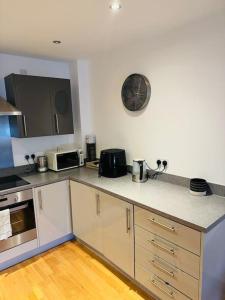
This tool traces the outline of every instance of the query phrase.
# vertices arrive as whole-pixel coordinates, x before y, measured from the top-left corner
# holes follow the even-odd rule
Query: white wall
[[[5,96],[4,77],[11,73],[20,73],[21,70],[26,70],[28,75],[48,76],[53,77],[66,78],[70,78],[70,67],[69,63],[57,61],[46,60],[19,56],[3,54],[0,53],[0,95]],[[42,153],[46,150],[53,148],[60,145],[74,143],[75,137],[78,139],[76,132],[74,138],[74,135],[55,136],[35,138],[20,139],[12,138],[12,145],[14,164],[16,166],[25,164],[24,155],[34,153],[38,154]]]
[[[88,134],[92,134],[93,132],[92,114],[91,107],[91,103],[90,80],[89,76],[90,72],[90,64],[89,60],[82,59],[74,62],[71,62],[70,67],[71,79],[71,83],[72,91],[78,101],[76,101],[74,106],[75,120],[75,127],[79,134],[79,141],[83,148],[86,153],[85,140],[85,136]]]
[[[81,133],[82,145],[85,152],[85,136],[88,134],[93,134],[93,126],[92,115],[91,106],[92,98],[90,88],[90,80],[89,76],[90,72],[90,62],[87,60],[78,60],[77,64],[78,78],[79,89],[80,109]]]
[[[154,41],[140,41],[134,45],[96,57],[92,62],[91,69],[91,76],[93,128],[97,136],[98,150],[110,147],[121,147],[127,150],[128,163],[132,163],[132,158],[141,157],[147,159],[151,166],[155,168],[155,161],[159,158],[169,160],[169,166],[168,173],[189,177],[199,176],[217,184],[225,184],[225,51],[225,16],[221,14],[201,21],[197,23],[160,37]],[[152,96],[149,104],[145,110],[139,113],[130,113],[123,107],[120,94],[123,81],[130,73],[142,73],[148,77],[152,86]]]

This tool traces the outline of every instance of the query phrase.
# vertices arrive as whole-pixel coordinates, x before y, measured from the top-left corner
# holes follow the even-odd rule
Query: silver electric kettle
[[[147,181],[148,178],[147,173],[147,165],[145,160],[143,159],[137,159],[133,160],[133,162],[132,181],[141,183]]]
[[[48,161],[47,156],[43,155],[42,156],[38,156],[37,159],[37,171],[41,173],[44,172],[46,172],[48,169]]]

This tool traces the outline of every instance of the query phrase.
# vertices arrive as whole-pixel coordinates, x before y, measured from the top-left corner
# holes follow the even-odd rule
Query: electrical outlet
[[[168,169],[168,161],[167,160],[163,160],[162,163],[163,167],[166,169]]]
[[[158,168],[162,169],[166,168],[164,169],[168,169],[168,161],[164,159],[157,159],[156,162]]]
[[[29,161],[28,160],[30,159],[30,155],[26,155],[24,156],[25,160]]]
[[[161,167],[162,163],[162,162],[159,158],[156,162],[156,163],[159,169]]]

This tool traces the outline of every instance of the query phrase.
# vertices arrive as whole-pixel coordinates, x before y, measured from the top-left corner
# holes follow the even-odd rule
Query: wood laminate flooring
[[[57,247],[12,267],[4,271],[0,272],[0,300],[62,300],[66,299],[83,300],[144,300],[153,300],[139,290],[128,280],[107,266],[98,258],[83,246],[75,242],[68,242]]]

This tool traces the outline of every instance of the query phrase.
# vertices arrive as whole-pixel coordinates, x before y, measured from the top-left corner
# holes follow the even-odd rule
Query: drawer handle
[[[153,285],[157,288],[162,292],[166,294],[171,298],[174,298],[174,292],[166,287],[166,289],[163,288],[158,284],[165,285],[165,283],[157,280],[153,278],[151,281]]]
[[[100,198],[99,194],[96,194],[96,215],[99,216],[101,212],[100,211]]]
[[[155,220],[155,218],[151,218],[151,219],[148,218],[147,220],[152,222],[157,225],[165,229],[170,231],[175,232],[175,227],[172,226],[172,227],[166,225]]]
[[[56,128],[56,133],[59,134],[60,133],[59,130],[59,123],[58,116],[59,115],[55,114],[55,118]]]
[[[130,215],[131,212],[129,208],[126,208],[126,233],[130,233],[129,232],[131,228],[131,225],[130,222],[131,224]]]
[[[26,116],[24,115],[22,115],[23,124],[24,132],[24,136],[27,137],[28,136],[27,131],[26,118]]]
[[[158,243],[153,239],[152,240],[148,240],[148,242],[152,243],[155,247],[159,248],[164,251],[165,251],[170,254],[173,255],[175,255],[175,250],[172,248],[168,248],[163,246]]]
[[[151,263],[158,269],[172,277],[174,277],[174,272],[172,271],[170,271],[163,267],[160,263],[160,262],[153,259],[152,261],[151,259]]]

